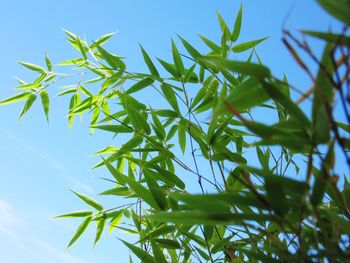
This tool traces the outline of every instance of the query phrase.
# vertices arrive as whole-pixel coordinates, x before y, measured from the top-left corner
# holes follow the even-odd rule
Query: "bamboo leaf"
[[[47,67],[50,73],[51,72],[53,71],[53,67],[50,59],[48,55],[47,54],[46,52],[45,55],[45,60]]]
[[[156,262],[163,263],[167,263],[167,261],[163,253],[157,244],[152,240],[151,239],[151,244],[154,257],[155,261]]]
[[[177,113],[181,112],[180,111],[176,97],[175,93],[171,87],[171,86],[164,84],[163,85],[162,83],[161,88],[165,97],[168,102]]]
[[[75,242],[85,231],[89,225],[92,219],[91,215],[90,217],[89,215],[79,226],[70,242],[69,243],[67,247],[68,248],[72,246]]]
[[[235,42],[238,38],[240,34],[242,21],[242,12],[243,6],[241,5],[239,10],[237,14],[234,26],[231,36],[231,41]]]
[[[97,224],[96,233],[94,242],[94,246],[96,246],[97,242],[99,241],[102,234],[103,230],[105,226],[106,220],[104,219],[102,219],[97,222]]]
[[[348,25],[350,25],[350,15],[349,17],[350,11],[350,6],[349,1],[345,0],[317,0],[317,1],[328,13],[337,18],[343,22]]]
[[[42,90],[40,93],[41,100],[43,109],[46,117],[46,120],[49,121],[49,112],[50,104],[48,92],[46,90]]]
[[[26,99],[33,94],[30,92],[24,92],[22,93],[17,94],[13,96],[12,96],[0,101],[0,105],[4,105],[13,103],[21,101]]]
[[[95,40],[91,46],[89,47],[92,49],[94,49],[98,47],[96,46],[101,46],[109,39],[117,33],[115,32],[111,32],[113,33],[109,33],[102,36]]]
[[[103,206],[97,201],[93,199],[86,195],[76,192],[72,190],[71,191],[87,204],[92,207],[99,211],[102,211],[103,210]]]
[[[159,74],[156,68],[151,59],[143,47],[140,44],[140,46],[144,60],[150,71],[153,76],[159,77]]]
[[[266,38],[263,38],[247,42],[239,44],[233,47],[232,50],[233,51],[237,53],[243,52],[248,50],[254,47],[263,41],[267,39],[268,39],[268,37],[264,37]]]
[[[144,88],[149,86],[153,84],[154,82],[154,80],[150,78],[147,78],[143,79],[132,86],[125,92],[128,94],[130,94],[138,91],[144,89]]]
[[[91,211],[86,210],[82,210],[80,211],[76,211],[60,215],[53,217],[56,218],[75,218],[86,217],[91,215],[94,213]]]
[[[18,63],[29,69],[33,71],[36,71],[41,73],[45,73],[46,71],[45,69],[40,66],[26,62],[23,62],[22,61],[18,62]]]
[[[155,262],[154,258],[145,251],[140,248],[125,241],[121,240],[133,253],[135,255],[142,261],[140,262],[147,263],[153,263]]]
[[[28,98],[19,117],[19,120],[23,117],[25,113],[29,110],[35,101],[36,100],[36,96],[35,94],[31,94]]]
[[[155,239],[156,242],[162,247],[170,249],[181,249],[181,247],[180,243],[175,240],[167,239]]]
[[[185,69],[179,52],[176,46],[174,41],[172,39],[172,50],[173,58],[176,68],[180,75],[180,76],[184,75],[184,73]]]
[[[201,58],[205,62],[215,66],[219,69],[225,69],[238,73],[255,77],[258,79],[262,79],[270,77],[271,74],[269,69],[263,65],[245,62],[226,60],[218,57],[212,56],[206,56]]]
[[[121,59],[121,57],[115,55],[110,53],[103,48],[99,46],[97,46],[97,48],[99,52],[105,61],[114,69],[122,68],[123,69],[125,68],[125,64],[124,63]]]

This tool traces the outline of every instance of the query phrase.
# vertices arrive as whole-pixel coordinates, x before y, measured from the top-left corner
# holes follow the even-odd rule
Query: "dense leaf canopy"
[[[350,37],[347,33],[350,15],[349,0],[319,0],[319,5],[344,24],[344,31],[339,33],[304,30],[300,39],[285,29],[283,33],[283,43],[314,84],[308,91],[301,91],[288,82],[288,73],[283,78],[275,77],[260,59],[255,49],[266,37],[241,43],[239,39],[243,15],[240,9],[232,26],[227,25],[223,18],[218,14],[221,37],[218,42],[199,36],[209,51],[201,52],[180,36],[171,42],[172,61],[151,58],[142,46],[140,55],[148,68],[148,72],[138,73],[128,69],[123,58],[102,47],[114,34],[106,34],[91,43],[65,29],[68,41],[81,55],[63,62],[56,68],[45,54],[46,68],[27,62],[19,62],[25,67],[38,73],[37,79],[29,83],[21,80],[15,95],[0,101],[0,105],[24,101],[24,106],[19,118],[23,117],[39,97],[48,122],[50,103],[49,89],[62,79],[70,76],[69,70],[74,69],[79,72],[79,81],[64,88],[58,95],[69,97],[69,128],[73,125],[75,117],[86,113],[91,118],[90,133],[100,130],[120,140],[95,152],[100,157],[94,169],[102,167],[109,172],[111,187],[100,194],[124,200],[124,206],[105,208],[101,203],[82,193],[72,192],[90,208],[71,212],[56,217],[81,218],[81,223],[67,246],[71,247],[91,224],[96,226],[95,245],[105,229],[110,233],[117,228],[138,236],[137,243],[121,240],[134,256],[143,262],[336,262],[344,262],[350,259],[349,243],[350,227],[350,187],[347,174],[335,174],[334,161],[342,157],[350,165],[349,148],[350,117],[349,110],[349,75]],[[316,56],[307,41],[310,36],[324,41],[325,45],[321,59]],[[306,52],[316,64],[317,72],[315,76],[299,54],[300,50]],[[299,105],[306,100],[312,101],[312,109],[306,110]],[[244,52],[249,59],[239,61],[231,59]],[[290,91],[303,94],[294,102]],[[145,95],[154,97],[151,106],[144,99]],[[335,110],[335,103],[341,105]]]

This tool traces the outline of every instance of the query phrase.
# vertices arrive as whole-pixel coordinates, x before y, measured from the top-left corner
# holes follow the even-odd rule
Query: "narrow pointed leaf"
[[[91,198],[86,195],[73,191],[71,191],[87,204],[92,207],[99,211],[103,210],[103,206],[97,201]]]
[[[82,210],[80,211],[76,211],[60,215],[53,217],[56,218],[65,218],[86,217],[91,215],[94,213],[91,211],[86,210]]]
[[[22,92],[24,93],[17,94],[13,96],[12,96],[0,101],[0,105],[4,105],[13,103],[18,102],[24,100],[33,94],[30,92]]]
[[[143,47],[140,44],[140,46],[144,60],[150,71],[152,75],[159,77],[159,74],[156,68],[151,59]]]
[[[49,96],[47,91],[46,90],[42,90],[40,93],[41,100],[43,109],[46,117],[47,121],[49,121]]]
[[[85,231],[89,225],[93,217],[89,216],[82,222],[76,231],[73,237],[69,243],[67,247],[68,248],[72,246],[75,242]]]
[[[237,40],[240,34],[242,21],[242,9],[243,9],[242,5],[241,5],[239,10],[237,14],[234,26],[234,28],[231,35],[231,41],[233,41],[233,42]]]
[[[23,117],[25,113],[29,110],[35,101],[36,100],[36,96],[35,94],[31,94],[28,98],[19,117],[19,120]]]
[[[237,53],[243,52],[250,49],[254,47],[260,43],[268,38],[269,37],[264,37],[266,38],[263,38],[247,42],[239,44],[233,47],[232,50]]]
[[[155,262],[154,258],[145,251],[140,248],[125,241],[121,240],[133,253],[135,255],[142,261],[140,262],[147,263],[153,263]]]
[[[45,69],[40,66],[33,64],[25,62],[21,62],[22,61],[18,62],[18,63],[31,70],[36,71],[41,73],[45,73],[46,71]]]

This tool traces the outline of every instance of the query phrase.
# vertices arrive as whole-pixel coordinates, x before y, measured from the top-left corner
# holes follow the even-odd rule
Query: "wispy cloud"
[[[90,263],[87,261],[72,255],[67,252],[56,247],[52,244],[37,237],[30,230],[30,222],[26,223],[16,212],[13,206],[5,200],[0,198],[0,234],[5,234],[9,238],[8,242],[12,244],[16,247],[12,251],[5,251],[1,253],[19,253],[31,260],[28,261],[40,263],[49,262],[76,263]],[[11,258],[11,255],[8,254],[7,257]]]
[[[79,180],[73,176],[69,173],[64,165],[57,161],[42,150],[37,147],[35,147],[17,136],[14,135],[3,129],[1,129],[0,132],[2,135],[6,137],[14,143],[19,147],[24,149],[33,155],[41,159],[51,166],[54,169],[60,173],[69,183],[71,185],[83,191],[88,194],[93,194],[94,192],[92,188],[88,185]]]
[[[0,199],[0,233],[2,233],[13,239],[17,240],[20,238],[19,237],[16,230],[20,230],[24,228],[25,224],[23,220],[15,214],[15,212],[13,208],[9,203],[2,199]]]

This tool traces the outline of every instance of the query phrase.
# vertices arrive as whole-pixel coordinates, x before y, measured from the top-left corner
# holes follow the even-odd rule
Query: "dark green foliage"
[[[95,168],[104,167],[110,173],[113,184],[101,194],[125,200],[128,205],[117,208],[105,208],[97,201],[81,193],[72,192],[94,211],[82,210],[68,213],[57,217],[84,218],[68,246],[69,247],[78,239],[92,222],[96,223],[95,245],[107,227],[110,234],[116,227],[139,237],[135,244],[122,241],[132,254],[142,262],[348,262],[350,258],[349,244],[350,224],[350,188],[347,176],[335,172],[334,163],[343,157],[349,166],[349,93],[349,36],[344,33],[301,31],[307,36],[315,37],[326,42],[322,57],[316,65],[318,73],[311,88],[296,102],[291,95],[293,86],[288,84],[286,76],[281,80],[264,65],[255,50],[260,43],[268,45],[264,38],[237,44],[241,30],[242,6],[231,28],[221,15],[217,14],[222,38],[215,42],[203,36],[199,36],[209,50],[208,54],[198,50],[179,35],[181,47],[171,40],[172,62],[157,58],[160,64],[155,64],[144,48],[140,46],[142,57],[148,69],[147,73],[130,73],[123,59],[101,47],[113,34],[105,35],[90,44],[78,36],[66,30],[68,42],[82,55],[59,65],[73,66],[86,73],[89,78],[66,88],[59,96],[70,96],[69,115],[69,127],[71,127],[75,116],[91,112],[91,134],[94,130],[118,137],[123,133],[124,143],[119,140],[96,153],[100,158]],[[46,69],[34,64],[19,62],[25,67],[40,74],[32,84],[23,82],[16,88],[22,92],[1,101],[0,105],[26,101],[19,118],[25,115],[40,94],[43,110],[48,121],[49,115],[49,94],[47,90],[60,77],[46,54]],[[318,0],[321,6],[345,25],[349,23],[349,2],[345,0]],[[300,48],[312,55],[308,45],[285,30],[283,41],[300,67],[309,73],[308,68],[298,54]],[[144,90],[164,101],[161,108],[147,105],[134,94]],[[240,61],[232,60],[231,52],[247,54],[249,59]],[[299,105],[306,97],[312,100],[311,108],[307,110]],[[261,113],[270,121],[260,122],[255,113]],[[342,109],[335,110],[335,99]]]

